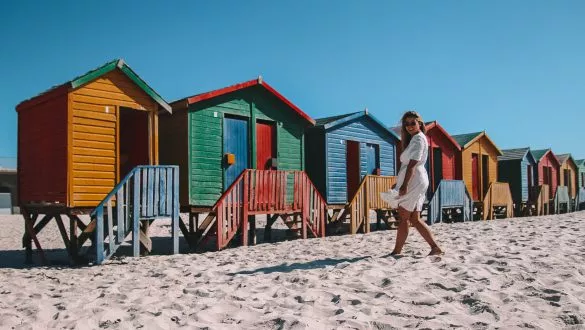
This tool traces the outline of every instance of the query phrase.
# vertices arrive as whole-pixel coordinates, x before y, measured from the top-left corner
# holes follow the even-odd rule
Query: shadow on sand
[[[328,266],[334,266],[338,265],[342,263],[354,263],[371,257],[369,256],[362,257],[358,257],[349,259],[348,258],[338,259],[334,259],[328,258],[320,260],[316,260],[303,263],[297,263],[289,264],[285,263],[275,266],[268,267],[264,267],[253,270],[242,271],[234,273],[227,274],[231,276],[238,275],[250,275],[258,273],[268,274],[275,273],[286,273],[291,272],[294,270],[307,270],[324,268]]]

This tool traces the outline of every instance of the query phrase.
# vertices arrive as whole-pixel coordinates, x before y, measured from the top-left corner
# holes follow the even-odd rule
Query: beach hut
[[[433,194],[437,188],[441,180],[452,180],[456,179],[458,171],[458,164],[456,160],[456,155],[461,152],[461,147],[447,132],[437,121],[425,122],[426,135],[429,145],[429,152],[426,166],[429,174],[429,197]],[[397,144],[397,171],[400,166],[401,143]],[[400,137],[400,127],[395,127],[391,129]],[[442,189],[446,190],[451,188],[451,185],[447,185]]]
[[[430,200],[427,218],[427,224],[431,225],[437,222],[442,222],[446,220],[453,221],[468,221],[473,220],[473,202],[468,191],[467,190],[465,184],[462,180],[442,180]]]
[[[323,118],[316,120],[316,126],[308,129],[306,133],[306,169],[309,176],[325,199],[333,215],[328,221],[332,223],[342,219],[337,217],[350,201],[354,200],[360,189],[366,189],[364,196],[373,196],[377,199],[381,191],[387,191],[390,187],[375,181],[388,181],[385,177],[394,176],[396,172],[395,163],[395,147],[399,140],[397,136],[370,113],[366,110],[358,112]],[[367,220],[364,222],[352,219],[352,233],[356,232],[358,227],[363,227],[364,232],[368,232]],[[368,175],[373,176],[364,185],[364,180]],[[345,213],[349,215],[355,214],[349,211]]]
[[[568,190],[569,198],[574,201],[576,197],[578,189],[577,190],[578,182],[578,168],[576,162],[568,152],[567,154],[561,154],[557,155],[560,165],[558,176],[559,185],[566,186]]]
[[[575,204],[575,211],[577,211],[585,209],[585,158],[580,160],[576,160],[575,162],[577,166],[578,189],[577,196]]]
[[[558,176],[560,165],[559,161],[550,148],[549,149],[531,150],[532,155],[537,163],[537,184],[540,185],[545,184],[549,186],[549,191],[551,200],[555,196],[558,184]]]
[[[112,199],[129,179],[137,176],[136,165],[158,165],[158,117],[161,112],[171,112],[171,107],[122,60],[115,60],[63,84],[57,86],[16,106],[18,118],[18,199],[25,221],[26,233],[23,241],[27,249],[27,260],[31,258],[31,240],[33,240],[42,257],[44,256],[36,235],[51,219],[55,219],[72,260],[77,258],[78,248],[89,237],[97,248],[96,257],[98,262],[103,261],[104,253],[111,255],[130,231],[138,235],[134,227],[140,220],[130,223],[128,227],[119,226],[116,240],[109,241],[106,252],[98,249],[104,247],[101,229],[112,230],[118,220],[123,221],[128,218],[129,212],[99,218],[108,200],[108,212],[122,211]],[[136,207],[132,199],[119,197],[117,202],[129,208]],[[70,237],[65,231],[61,215],[69,216],[70,220]],[[78,214],[90,214],[92,220],[88,225],[79,219]],[[144,208],[157,206],[145,199],[141,204]],[[78,227],[84,232],[77,238]],[[140,194],[140,184],[133,191]],[[39,213],[43,218],[35,225]],[[151,213],[153,219],[158,213]],[[131,183],[141,183],[140,179]],[[154,178],[149,182],[154,185]]]
[[[459,145],[461,149],[456,158],[458,168],[457,179],[464,181],[468,190],[471,194],[473,200],[476,202],[482,201],[491,183],[497,181],[498,175],[497,157],[502,155],[502,152],[488,136],[485,131],[451,136]]]
[[[179,164],[181,179],[180,201],[183,209],[190,213],[188,229],[181,221],[180,226],[191,247],[195,248],[204,242],[207,237],[216,239],[218,249],[224,248],[235,235],[238,229],[256,226],[253,217],[248,223],[248,215],[269,214],[269,220],[266,229],[270,229],[273,222],[279,217],[292,227],[289,217],[296,218],[301,203],[308,203],[309,193],[297,191],[305,185],[312,195],[316,192],[304,173],[305,155],[304,148],[305,130],[316,123],[313,119],[260,78],[216,90],[187,97],[172,102],[173,114],[160,117],[160,151],[161,164]],[[316,236],[321,236],[320,227],[315,223]],[[200,214],[207,214],[205,219],[199,224]],[[242,244],[248,244],[247,235],[243,235]],[[275,200],[283,203],[276,205]],[[247,208],[241,202],[248,203]],[[224,208],[232,208],[225,212]]]
[[[509,183],[513,201],[515,205],[516,215],[528,215],[531,208],[531,202],[537,196],[531,196],[534,192],[534,188],[537,184],[536,161],[530,152],[530,148],[525,148],[507,149],[502,151],[503,155],[498,157],[498,181]]]

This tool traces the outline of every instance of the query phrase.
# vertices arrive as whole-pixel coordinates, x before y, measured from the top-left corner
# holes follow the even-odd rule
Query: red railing
[[[248,245],[248,216],[259,214],[297,214],[301,215],[302,231],[302,237],[306,239],[309,233],[316,237],[325,237],[326,203],[306,174],[301,171],[257,170],[244,170],[240,175],[215,204],[212,211],[216,213],[216,221],[215,230],[209,231],[217,234],[217,250],[224,249],[237,233],[238,229],[242,229],[242,245]]]

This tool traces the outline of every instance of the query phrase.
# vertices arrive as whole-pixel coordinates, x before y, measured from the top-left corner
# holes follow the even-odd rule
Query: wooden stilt
[[[69,232],[70,236],[69,240],[70,254],[72,257],[74,263],[76,264],[78,261],[79,255],[79,251],[77,243],[77,238],[78,220],[81,221],[76,216],[68,215],[68,216],[70,220],[70,230]]]
[[[47,265],[48,261],[45,256],[44,252],[38,240],[35,232],[33,219],[27,211],[23,208],[22,212],[24,219],[25,225],[25,229],[30,238],[32,239],[43,264]],[[32,247],[29,249],[27,249],[26,262],[32,263]],[[35,217],[36,220],[36,216]]]
[[[249,227],[249,244],[254,245],[258,244],[257,243],[256,226],[256,217],[254,216],[248,216]]]

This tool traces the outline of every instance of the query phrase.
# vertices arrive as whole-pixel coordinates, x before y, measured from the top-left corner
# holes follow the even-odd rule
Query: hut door
[[[225,117],[224,120],[223,144],[224,156],[223,162],[224,170],[224,189],[227,189],[244,170],[248,168],[248,152],[249,148],[248,137],[248,121],[244,119],[232,117]]]
[[[478,177],[479,171],[479,162],[478,158],[479,158],[478,154],[473,153],[475,154],[472,154],[472,165],[471,163],[472,171],[472,196],[474,200],[479,200],[479,175]]]
[[[528,199],[531,200],[532,200],[533,176],[533,169],[531,165],[527,165],[527,174],[528,192]]]
[[[489,187],[490,180],[489,175],[489,156],[487,155],[482,155],[482,179],[483,195],[484,197]]]
[[[367,160],[367,174],[376,174],[376,169],[380,167],[379,162],[379,147],[378,145],[370,144],[366,144]]]
[[[433,183],[434,187],[433,192],[437,188],[439,184],[443,177],[443,171],[442,152],[440,148],[433,148],[433,164],[432,168],[433,174]]]
[[[543,184],[551,185],[549,184],[551,184],[549,167],[544,166],[543,169]]]
[[[348,200],[353,197],[353,196],[359,187],[360,181],[360,146],[359,142],[353,141],[347,141],[346,150],[346,167],[347,189],[347,195]]]
[[[256,123],[256,135],[257,137],[256,142],[257,164],[256,168],[262,170],[276,169],[277,165],[276,163],[273,163],[273,158],[275,161],[277,156],[276,149],[276,127],[274,123],[266,122],[260,122],[260,121]]]
[[[570,171],[569,169],[565,169],[563,170],[564,178],[564,185],[568,187],[569,194],[572,195],[572,185]]]
[[[120,107],[119,110],[120,114],[119,135],[119,170],[120,176],[118,182],[123,178],[135,167],[139,165],[150,165],[149,120],[149,112]]]

